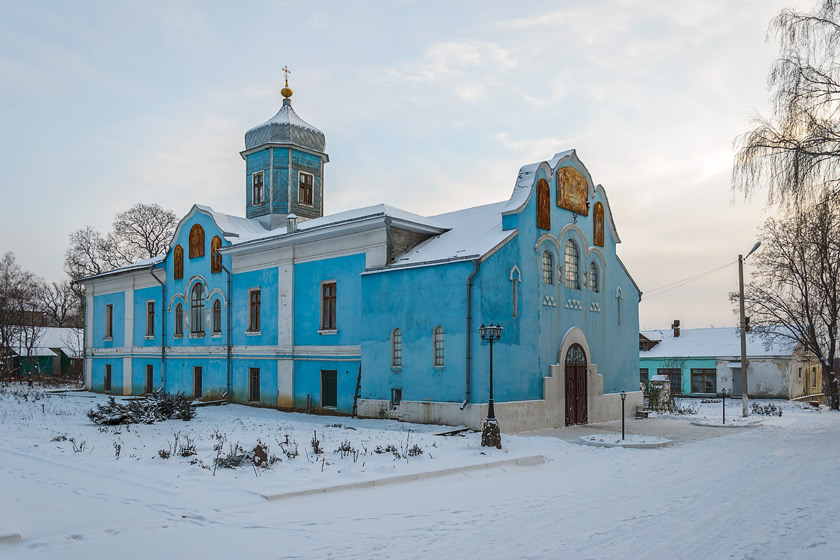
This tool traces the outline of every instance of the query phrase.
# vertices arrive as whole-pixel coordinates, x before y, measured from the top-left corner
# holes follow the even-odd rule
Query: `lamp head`
[[[479,333],[482,340],[486,339],[487,329],[487,327],[482,323],[480,327],[479,328]]]

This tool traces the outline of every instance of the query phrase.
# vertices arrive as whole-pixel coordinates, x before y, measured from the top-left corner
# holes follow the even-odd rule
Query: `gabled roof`
[[[430,218],[448,229],[444,232],[423,242],[398,257],[391,266],[410,266],[470,257],[483,257],[508,238],[514,236],[515,232],[503,231],[501,214],[508,202],[500,202],[434,216]]]
[[[667,358],[671,357],[686,358],[726,358],[737,357],[741,355],[739,329],[735,327],[720,327],[717,328],[681,329],[680,336],[675,338],[671,329],[644,331],[640,333],[650,340],[660,340],[660,342],[648,351],[640,351],[640,358]],[[795,341],[779,337],[771,341],[765,337],[751,331],[747,336],[747,355],[753,357],[790,357],[798,346]]]

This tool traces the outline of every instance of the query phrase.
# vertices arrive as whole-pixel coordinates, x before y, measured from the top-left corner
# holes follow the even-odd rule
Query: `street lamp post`
[[[739,294],[740,312],[741,364],[742,386],[742,413],[743,417],[749,416],[747,362],[746,349],[746,329],[743,266],[744,261],[760,246],[761,242],[759,240],[752,248],[746,256],[739,255],[738,259],[739,267]]]
[[[626,395],[626,391],[622,390],[620,394],[622,405],[622,442],[625,438],[625,407]]]
[[[490,370],[489,391],[488,414],[483,425],[481,445],[484,447],[494,446],[501,450],[501,439],[499,426],[494,414],[493,383],[493,343],[500,339],[503,329],[500,325],[493,325],[492,322],[490,326],[480,325],[479,332],[480,336],[483,341],[488,341],[490,345]]]

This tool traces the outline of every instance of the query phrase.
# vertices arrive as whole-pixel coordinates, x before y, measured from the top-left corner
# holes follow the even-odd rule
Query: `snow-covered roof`
[[[671,329],[644,331],[640,333],[651,340],[661,341],[648,351],[640,351],[640,358],[663,358],[674,357],[697,358],[736,357],[741,355],[739,329],[735,327],[721,327],[715,328],[681,329],[680,336],[675,338]],[[747,337],[747,355],[754,357],[769,357],[790,356],[798,344],[790,339],[778,337],[773,340],[754,332],[748,332]]]
[[[320,152],[325,152],[325,136],[322,132],[299,117],[293,109],[289,99],[284,99],[283,104],[275,116],[263,123],[247,131],[245,135],[246,151],[268,143],[294,144]]]
[[[407,266],[455,259],[473,256],[483,256],[515,233],[502,230],[502,219],[501,214],[508,202],[500,202],[430,217],[433,221],[446,227],[447,231],[423,242],[398,257],[392,266]]]
[[[259,221],[231,215],[219,212],[206,205],[195,205],[195,207],[205,213],[210,215],[221,230],[228,241],[235,244],[243,238],[249,238],[253,236],[262,235],[270,232]]]

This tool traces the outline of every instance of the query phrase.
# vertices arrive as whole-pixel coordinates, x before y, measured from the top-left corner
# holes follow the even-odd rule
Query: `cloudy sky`
[[[719,267],[724,268],[684,287],[642,299],[641,328],[665,328],[678,317],[685,327],[733,325],[738,321],[726,295],[737,287],[737,255],[753,247],[758,226],[767,218],[762,194],[747,202],[729,187],[734,138],[748,129],[751,114],[767,112],[767,72],[778,51],[773,38],[766,42],[768,21],[784,6],[809,9],[814,2],[790,0],[590,1],[214,2],[101,2],[0,2],[0,184],[3,193],[0,252],[14,251],[24,267],[49,280],[60,280],[68,234],[88,224],[107,231],[114,214],[137,202],[156,202],[183,215],[196,202],[236,215],[244,215],[244,131],[272,116],[281,104],[282,66],[289,65],[297,114],[325,132],[331,161],[326,168],[326,214],[382,202],[426,216],[509,198],[519,167],[573,147],[608,194],[622,242],[618,254],[645,293]]]

